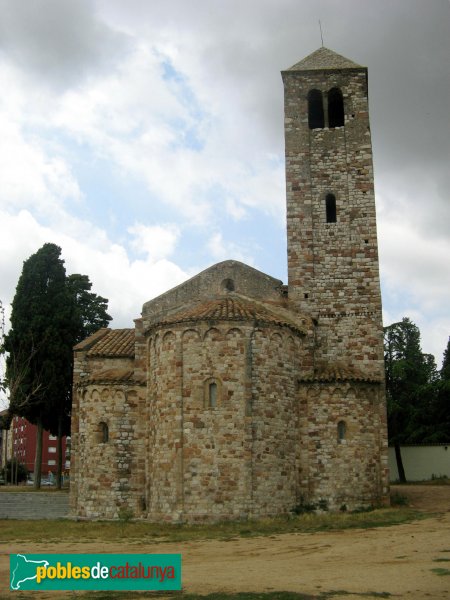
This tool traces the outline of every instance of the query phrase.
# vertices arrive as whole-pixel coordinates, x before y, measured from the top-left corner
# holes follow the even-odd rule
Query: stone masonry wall
[[[246,518],[287,512],[295,505],[297,490],[297,422],[292,416],[296,409],[296,380],[301,344],[299,338],[282,327],[255,328],[254,324],[244,322],[235,324],[202,322],[163,330],[153,335],[149,343],[151,356],[149,370],[150,377],[149,398],[148,494],[149,518],[196,521]],[[218,386],[215,406],[210,405],[209,386],[212,382]]]
[[[191,306],[197,301],[223,295],[228,291],[234,291],[254,299],[279,301],[281,296],[282,282],[238,261],[229,260],[216,264],[195,276],[189,280],[154,299],[144,304],[142,314],[144,323],[146,327],[158,320],[161,316],[184,305]]]
[[[126,357],[108,358],[99,356],[88,357],[86,351],[76,351],[74,365],[74,389],[72,409],[71,486],[71,512],[74,516],[92,518],[117,518],[121,509],[130,510],[134,516],[140,516],[144,509],[144,473],[145,467],[144,452],[145,438],[143,429],[145,402],[145,388],[141,385],[115,381],[91,382],[92,377],[97,373],[103,373],[107,370],[119,372],[133,372],[134,360]],[[104,442],[101,422],[108,426],[108,440]]]
[[[79,498],[77,516],[93,518],[117,518],[121,509],[130,509],[135,517],[142,514],[142,464],[139,460],[144,439],[141,431],[143,395],[140,388],[133,388],[116,385],[107,386],[95,384],[79,390],[80,402],[77,438],[77,491]],[[108,427],[108,441],[103,441],[100,423],[106,423]]]
[[[316,319],[314,365],[340,365],[357,369],[363,377],[380,381],[376,393],[360,383],[348,389],[348,384],[317,384],[300,388],[299,424],[300,460],[299,482],[302,495],[315,501],[326,497],[336,509],[341,504],[370,503],[387,496],[387,452],[384,386],[383,337],[379,275],[373,169],[367,93],[367,69],[361,68],[302,70],[284,72],[288,255],[289,299],[301,310]],[[327,121],[327,97],[332,87],[341,89],[344,105],[344,125],[329,129]],[[325,111],[325,128],[310,129],[308,122],[308,94],[312,90],[322,91]],[[335,196],[336,202],[336,222],[327,222],[326,197],[329,193]],[[338,443],[336,428],[340,418],[348,425],[348,439]]]
[[[146,462],[146,501],[149,519],[157,519],[179,521],[182,517],[182,488],[181,484],[182,444],[181,382],[180,372],[181,364],[179,339],[175,332],[164,331],[149,339],[148,349],[149,356],[148,407],[147,421],[148,425],[148,440]]]
[[[360,313],[346,313],[339,315],[325,315],[320,318],[316,330],[316,342],[315,355],[316,361],[322,364],[331,364],[336,363],[357,366],[366,377],[384,381],[383,329],[380,325],[380,313]]]
[[[371,141],[368,111],[367,88],[367,73],[364,68],[298,72],[292,71],[284,72],[285,98],[286,171],[288,248],[289,297],[300,309],[316,318],[319,324],[319,345],[316,351],[316,361],[324,361],[341,357],[365,370],[369,363],[364,357],[371,356],[374,362],[369,368],[382,376],[381,301],[379,278]],[[345,120],[344,127],[311,129],[308,125],[308,92],[313,89],[322,91],[326,102],[328,91],[337,86],[343,93]],[[326,223],[325,200],[328,193],[336,197],[337,223]],[[366,334],[361,335],[364,321],[368,321]]]
[[[297,381],[300,366],[305,362],[302,340],[287,331],[268,332],[257,328],[254,335],[253,346],[252,371],[253,394],[252,407],[253,448],[253,467],[252,474],[254,511],[253,516],[257,517],[290,512],[297,503],[298,493],[298,458]]]
[[[184,460],[184,512],[200,519],[210,516],[218,520],[222,518],[238,518],[248,515],[249,505],[249,429],[245,414],[249,385],[246,368],[248,325],[218,324],[212,327],[201,323],[197,328],[182,333],[184,430],[183,454]],[[217,393],[214,407],[210,405],[210,384],[215,384]]]
[[[301,388],[299,414],[301,437],[300,451],[303,458],[300,469],[301,491],[304,500],[317,503],[321,500],[326,500],[331,510],[338,510],[345,507],[350,510],[359,507],[386,502],[388,494],[387,479],[387,464],[384,451],[386,440],[383,434],[385,430],[385,416],[383,398],[379,384],[359,384],[354,382],[341,384],[321,383],[307,385]],[[344,431],[343,439],[339,438],[339,423],[343,423]]]

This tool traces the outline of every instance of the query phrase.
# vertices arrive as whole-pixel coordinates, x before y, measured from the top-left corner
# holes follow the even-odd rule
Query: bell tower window
[[[327,194],[325,201],[326,211],[326,223],[335,223],[337,220],[336,199],[333,194]]]
[[[308,94],[308,124],[310,129],[324,128],[324,113],[322,92],[316,89],[312,89]]]
[[[332,88],[328,93],[328,115],[329,127],[332,128],[344,126],[344,108],[342,92],[339,88]]]
[[[217,406],[217,383],[213,382],[212,381],[209,385],[209,407],[214,408]]]

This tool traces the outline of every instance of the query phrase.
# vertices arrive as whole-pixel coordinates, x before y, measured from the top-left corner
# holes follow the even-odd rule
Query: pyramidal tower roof
[[[288,71],[300,71],[319,70],[342,69],[354,69],[356,68],[363,69],[364,67],[348,59],[325,47],[321,47],[288,69]]]

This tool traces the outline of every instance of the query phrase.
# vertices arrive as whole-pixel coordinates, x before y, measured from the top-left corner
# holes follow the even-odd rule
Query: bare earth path
[[[7,593],[9,574],[9,553],[16,552],[36,553],[49,552],[118,552],[181,552],[183,556],[183,586],[186,592],[207,593],[218,591],[234,592],[239,591],[265,592],[275,590],[297,591],[320,598],[322,593],[340,590],[347,593],[332,595],[334,600],[367,599],[369,593],[387,593],[397,600],[443,600],[450,597],[450,575],[440,576],[431,569],[450,569],[450,486],[409,486],[399,491],[410,498],[410,506],[437,514],[431,518],[409,524],[375,529],[309,534],[293,534],[226,541],[199,541],[176,544],[141,545],[134,543],[114,543],[26,544],[1,544],[0,569],[0,594]],[[33,598],[45,598],[45,594],[33,593]],[[49,594],[48,598],[62,597],[63,593],[56,595]]]

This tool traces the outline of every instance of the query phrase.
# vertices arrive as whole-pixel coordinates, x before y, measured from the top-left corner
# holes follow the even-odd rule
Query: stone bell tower
[[[312,316],[317,322],[317,336],[314,357],[315,363],[348,363],[373,376],[383,377],[382,323],[371,141],[369,118],[367,69],[323,47],[282,73],[285,93],[285,136],[287,208],[288,272],[289,296],[298,310]]]

